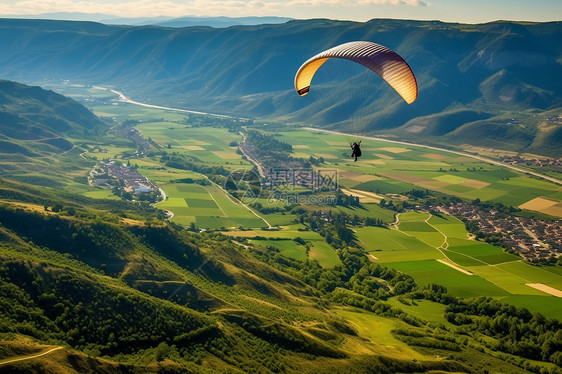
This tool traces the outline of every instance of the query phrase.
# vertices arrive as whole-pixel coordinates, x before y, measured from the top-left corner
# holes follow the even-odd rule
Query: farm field
[[[562,318],[562,298],[556,297],[527,284],[538,283],[562,291],[562,277],[541,267],[529,265],[516,256],[506,253],[502,249],[483,242],[468,239],[467,233],[462,223],[453,217],[447,216],[431,216],[427,213],[409,212],[399,215],[398,229],[388,229],[373,227],[360,228],[356,230],[357,237],[368,253],[376,257],[375,261],[406,273],[413,277],[419,285],[425,285],[433,283],[445,286],[451,294],[463,297],[487,296],[508,300],[515,305],[527,308],[532,311],[538,311],[552,317]],[[536,300],[536,309],[534,304],[529,300]]]
[[[371,203],[361,204],[361,207],[357,207],[337,206],[336,208],[352,217],[356,215],[360,217],[365,217],[376,218],[380,219],[385,223],[390,223],[394,221],[394,216],[395,212],[381,207],[377,204]]]
[[[228,169],[233,170],[240,168],[251,168],[252,164],[242,159],[242,156],[236,153],[236,146],[229,146],[233,142],[237,143],[243,140],[242,135],[231,132],[223,128],[209,127],[192,127],[188,125],[171,122],[147,122],[135,126],[142,133],[145,138],[151,138],[162,147],[166,149],[168,153],[174,153],[192,156],[210,165],[222,166]]]
[[[517,172],[468,157],[435,150],[430,150],[409,145],[395,144],[391,146],[387,142],[365,138],[362,144],[363,157],[355,163],[349,161],[349,146],[341,135],[342,140],[338,140],[338,136],[299,130],[281,132],[279,139],[299,148],[302,157],[324,157],[327,168],[333,166],[339,170],[339,181],[343,187],[378,193],[402,193],[414,188],[431,190],[468,199],[480,199],[484,201],[493,201],[562,217],[562,186],[527,176]]]
[[[296,242],[290,239],[275,240],[267,239],[252,239],[251,242],[255,244],[267,247],[271,246],[277,248],[283,256],[293,258],[302,261],[306,261],[307,255],[305,247],[296,243]]]

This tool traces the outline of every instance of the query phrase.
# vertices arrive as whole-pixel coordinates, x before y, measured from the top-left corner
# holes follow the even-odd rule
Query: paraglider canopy
[[[409,104],[415,101],[417,97],[418,91],[417,83],[414,75],[410,68],[403,58],[393,51],[383,46],[372,42],[364,41],[356,41],[342,44],[322,52],[308,59],[298,70],[295,77],[295,89],[300,96],[304,96],[309,92],[312,79],[317,70],[328,60],[332,58],[337,58],[349,60],[361,64],[376,73],[395,89],[398,94]]]

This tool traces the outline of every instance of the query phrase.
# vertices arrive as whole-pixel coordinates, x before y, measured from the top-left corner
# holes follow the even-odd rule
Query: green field
[[[489,200],[517,207],[537,197],[549,197],[561,203],[560,186],[513,171],[468,157],[411,145],[395,144],[373,139],[363,139],[362,148],[364,156],[355,163],[348,161],[348,145],[344,136],[296,130],[281,132],[279,139],[299,148],[299,152],[304,156],[324,157],[327,168],[333,166],[344,172],[354,172],[360,175],[370,175],[378,177],[373,180],[366,181],[362,178],[343,177],[339,180],[345,187],[380,193],[402,193],[415,188],[427,189],[468,199],[479,198],[483,201]]]
[[[448,240],[449,244],[448,251],[459,253],[474,259],[480,261],[484,264],[491,265],[496,265],[502,263],[521,260],[518,256],[517,256],[503,252],[502,248],[495,247],[489,244],[472,240],[456,238],[452,237]]]
[[[294,258],[302,261],[306,261],[307,257],[305,246],[297,244],[295,241],[289,239],[279,240],[269,240],[253,239],[252,243],[266,247],[271,246],[279,249],[281,254],[287,257]]]
[[[544,295],[514,295],[510,296],[497,298],[500,301],[530,310],[534,312],[540,313],[550,318],[562,319],[562,299]]]
[[[448,326],[451,325],[444,317],[445,305],[427,300],[416,300],[412,302],[412,300],[406,300],[411,304],[407,305],[402,303],[395,297],[388,299],[390,304],[401,309],[414,316],[426,321],[441,324]]]
[[[266,227],[267,223],[255,215],[245,206],[228,195],[219,187],[215,185],[202,186],[198,184],[174,183],[160,185],[168,196],[166,200],[156,204],[156,207],[163,209],[172,211],[174,214],[172,220],[178,223],[186,225],[193,223],[202,228],[223,228],[243,226],[246,227]]]
[[[560,299],[526,285],[530,283],[541,283],[559,290],[562,290],[562,276],[545,268],[529,265],[516,256],[506,253],[502,249],[483,242],[469,239],[464,225],[454,217],[446,216],[431,216],[427,213],[410,212],[399,215],[398,230],[373,227],[361,228],[356,230],[357,237],[367,252],[375,257],[377,262],[404,272],[413,277],[420,286],[433,283],[445,286],[451,294],[463,297],[486,296],[504,298],[533,311],[539,311],[545,315],[559,317],[556,306],[560,304]],[[459,268],[459,270],[436,261],[438,259],[443,260]],[[541,301],[536,306],[529,302],[534,297]]]
[[[382,263],[399,261],[404,258],[408,258],[412,260],[424,260],[438,258],[444,258],[436,248],[429,245],[417,238],[397,230],[377,227],[365,227],[356,229],[356,235],[361,245],[371,254],[377,257],[378,261]]]
[[[251,239],[253,243],[264,246],[271,246],[279,249],[282,255],[302,261],[306,261],[307,259],[316,260],[323,267],[331,267],[341,263],[341,262],[335,251],[335,249],[325,242],[321,236],[312,232],[308,232],[315,235],[302,235],[307,232],[295,231],[291,229],[287,229],[282,231],[272,232],[281,234],[281,236],[270,236],[271,239]],[[305,246],[297,243],[291,239],[298,237],[304,239],[310,247],[308,255],[307,254]],[[247,231],[243,233],[249,233],[258,234],[254,236],[264,237],[263,232]]]
[[[384,223],[389,223],[393,221],[395,212],[384,208],[381,208],[380,205],[371,203],[361,204],[361,207],[355,207],[337,206],[336,208],[341,211],[353,217],[355,215],[362,217],[368,217],[381,219]]]
[[[331,267],[341,263],[341,262],[335,251],[333,247],[332,247],[322,239],[322,240],[310,241],[311,246],[309,254],[309,258],[318,261],[321,266],[326,267]]]

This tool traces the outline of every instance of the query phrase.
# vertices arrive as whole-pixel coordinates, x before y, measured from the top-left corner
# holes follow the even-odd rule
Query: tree
[[[170,349],[169,345],[165,342],[161,342],[156,349],[156,354],[155,352],[156,359],[157,361],[161,361],[166,358],[169,354],[170,353]]]

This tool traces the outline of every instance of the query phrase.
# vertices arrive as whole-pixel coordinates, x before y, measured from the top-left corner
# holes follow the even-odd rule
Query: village
[[[147,200],[154,202],[159,200],[161,195],[160,189],[137,171],[134,167],[128,166],[113,159],[106,159],[99,162],[90,173],[91,178],[89,182],[93,185],[108,187],[114,189],[114,193],[117,192],[124,198],[131,200],[135,197],[138,199]]]
[[[562,220],[551,221],[532,218],[520,217],[510,214],[503,214],[496,210],[485,210],[478,206],[462,202],[446,204],[430,207],[430,209],[442,212],[450,215],[463,217],[469,220],[478,222],[478,230],[484,234],[497,234],[502,238],[503,244],[511,248],[528,261],[533,262],[543,262],[562,255]]]
[[[533,159],[525,158],[518,156],[503,156],[498,160],[504,163],[512,165],[521,165],[538,167],[545,168],[543,167],[556,168],[562,168],[562,159],[546,158],[541,158]]]

